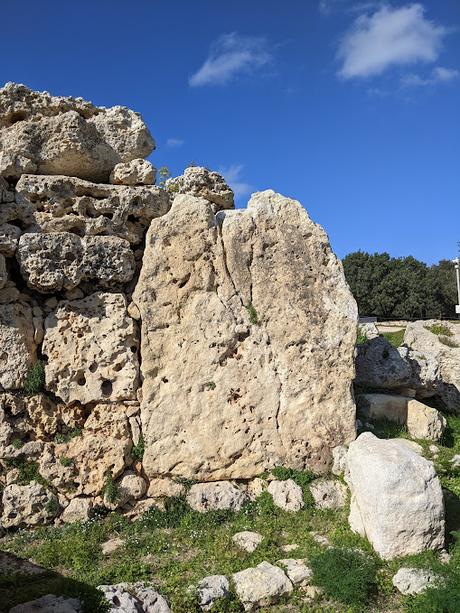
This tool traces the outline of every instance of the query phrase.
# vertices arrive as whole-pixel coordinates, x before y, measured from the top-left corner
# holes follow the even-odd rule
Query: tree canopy
[[[375,316],[383,318],[407,319],[416,318],[456,318],[455,307],[457,300],[457,293],[454,266],[449,260],[441,260],[438,264],[429,266],[411,256],[400,258],[392,258],[388,253],[374,254],[359,251],[347,255],[343,261],[346,278],[358,304],[359,314],[363,316]]]

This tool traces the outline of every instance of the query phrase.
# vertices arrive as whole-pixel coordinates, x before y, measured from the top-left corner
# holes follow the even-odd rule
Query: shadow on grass
[[[106,613],[109,608],[108,603],[103,598],[102,594],[95,588],[89,585],[44,568],[6,552],[0,552],[0,613],[8,613],[10,609],[16,605],[31,601],[48,594],[76,598],[81,601],[83,613]]]

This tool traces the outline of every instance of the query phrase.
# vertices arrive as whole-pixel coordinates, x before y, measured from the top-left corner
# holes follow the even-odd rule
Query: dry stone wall
[[[300,203],[270,191],[255,194],[245,210],[234,210],[233,193],[219,174],[194,166],[162,188],[154,185],[156,171],[145,158],[155,144],[140,115],[123,107],[99,108],[81,99],[57,97],[10,83],[0,90],[0,483],[3,487],[1,525],[11,527],[87,518],[99,504],[135,515],[158,500],[183,490],[179,476],[203,481],[238,480],[238,485],[223,484],[240,492],[243,500],[250,496],[247,480],[276,465],[326,472],[335,446],[348,443],[355,438],[355,409],[351,390],[357,312],[340,264],[332,252],[325,232],[310,220]]]

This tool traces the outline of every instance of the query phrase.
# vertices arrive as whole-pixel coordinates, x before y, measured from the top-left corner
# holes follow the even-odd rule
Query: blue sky
[[[190,161],[223,171],[238,194],[238,206],[244,206],[251,191],[270,188],[301,200],[313,219],[324,226],[339,257],[354,250],[387,251],[394,256],[412,255],[429,263],[454,256],[460,236],[460,3],[456,0],[434,0],[416,3],[341,0],[231,1],[80,0],[75,2],[25,0],[3,3],[0,45],[0,81],[20,81],[32,88],[60,95],[82,96],[99,105],[123,104],[141,112],[158,144],[151,161],[157,166],[166,165],[177,175]]]

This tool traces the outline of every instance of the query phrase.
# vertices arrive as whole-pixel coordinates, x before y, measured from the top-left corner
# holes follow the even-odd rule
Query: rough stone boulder
[[[233,579],[236,592],[246,611],[250,611],[257,608],[264,607],[276,602],[282,595],[290,593],[293,589],[293,585],[281,568],[264,561],[254,567],[238,572],[233,575]]]
[[[393,577],[392,580],[393,585],[404,595],[414,595],[424,592],[426,589],[438,586],[442,581],[439,575],[435,574],[432,570],[428,570],[416,568],[401,567]]]
[[[133,298],[142,318],[142,368],[143,378],[141,413],[145,447],[143,466],[149,478],[166,475],[206,480],[253,477],[270,468],[281,465],[324,472],[331,462],[331,449],[355,438],[355,408],[350,387],[354,374],[353,357],[357,318],[356,304],[345,281],[342,266],[332,252],[325,232],[311,221],[301,204],[270,191],[254,194],[246,210],[214,212],[208,200],[187,195],[176,195],[170,212],[152,221],[147,237],[142,270]]]
[[[225,181],[222,175],[203,167],[193,166],[185,169],[184,174],[167,180],[165,186],[167,191],[171,193],[187,194],[199,197],[204,198],[215,205],[214,210],[225,209],[232,209],[234,206],[234,193]]]
[[[110,181],[112,184],[125,185],[154,185],[156,178],[156,170],[148,160],[136,159],[130,162],[117,164],[110,175]]]
[[[49,491],[42,485],[33,481],[27,485],[10,484],[4,488],[2,498],[3,510],[1,518],[1,527],[6,528],[25,526],[32,526],[46,523],[56,515],[56,504],[59,508],[55,495]]]
[[[356,376],[355,383],[362,386],[378,389],[396,389],[410,386],[412,382],[412,369],[410,364],[406,359],[407,349],[402,347],[396,348],[389,343],[384,337],[376,337],[357,345],[357,353],[355,361],[356,369]]]
[[[352,493],[349,521],[352,529],[368,539],[378,554],[384,559],[416,554],[429,549],[441,549],[444,543],[444,502],[440,483],[432,463],[428,461],[396,439],[382,440],[367,432],[362,434],[350,445],[347,457],[348,473],[345,477]]]
[[[156,186],[136,186],[97,184],[74,177],[23,175],[16,185],[16,204],[10,205],[11,219],[20,219],[27,232],[71,232],[80,236],[113,235],[127,240],[132,244],[140,243],[151,220],[164,214],[170,209],[170,199],[168,193]]]
[[[82,609],[81,602],[75,598],[68,598],[61,596],[56,596],[53,594],[49,594],[39,598],[16,606],[10,609],[9,613],[81,613]]]
[[[460,413],[460,325],[442,321],[429,320],[431,321],[419,321],[408,324],[404,338],[404,343],[415,353],[422,356],[424,362],[430,362],[437,365],[437,372],[427,380],[427,372],[419,365],[421,383],[427,390],[426,395],[438,395],[449,411]]]
[[[201,512],[205,512],[213,510],[240,510],[243,505],[248,499],[246,493],[236,485],[225,481],[218,481],[220,482],[193,484],[187,495],[187,502],[192,509]]]
[[[46,452],[40,457],[40,474],[55,487],[66,488],[69,484],[73,484],[71,493],[73,497],[80,495],[96,495],[102,492],[106,483],[108,472],[114,480],[120,475],[131,461],[130,453],[132,446],[126,407],[120,403],[112,404],[99,404],[94,407],[84,425],[82,432],[67,442],[55,444],[49,442]]]
[[[99,292],[80,300],[60,302],[55,311],[49,314],[45,321],[45,333],[42,350],[47,359],[45,368],[46,388],[67,403],[78,401],[83,404],[100,401],[135,400],[138,381],[138,335],[135,323],[127,313],[127,303],[125,295]]]
[[[7,390],[20,389],[23,385],[29,371],[36,360],[36,344],[34,340],[33,312],[30,306],[22,303],[0,304],[0,390]]]
[[[339,509],[344,507],[346,503],[348,494],[346,486],[338,480],[316,479],[310,485],[310,491],[316,506],[321,509]]]
[[[111,108],[97,107],[79,98],[52,96],[46,92],[35,92],[22,85],[8,83],[0,91],[0,176],[18,178],[25,173],[68,175],[101,182],[107,181],[112,170],[117,163],[147,157],[156,145],[140,115],[124,107],[116,106]]]
[[[439,411],[422,403],[415,399],[399,395],[385,394],[363,394],[357,396],[358,415],[366,421],[379,420],[386,420],[401,425],[405,425],[410,435],[415,438],[436,441],[440,440],[446,426],[446,420]]]
[[[93,281],[95,287],[106,288],[126,283],[132,279],[135,271],[135,260],[128,241],[114,236],[93,236],[82,238],[67,231],[45,234],[26,233],[21,236],[16,255],[22,275],[30,288],[43,293],[57,292],[76,288],[83,281]]]

